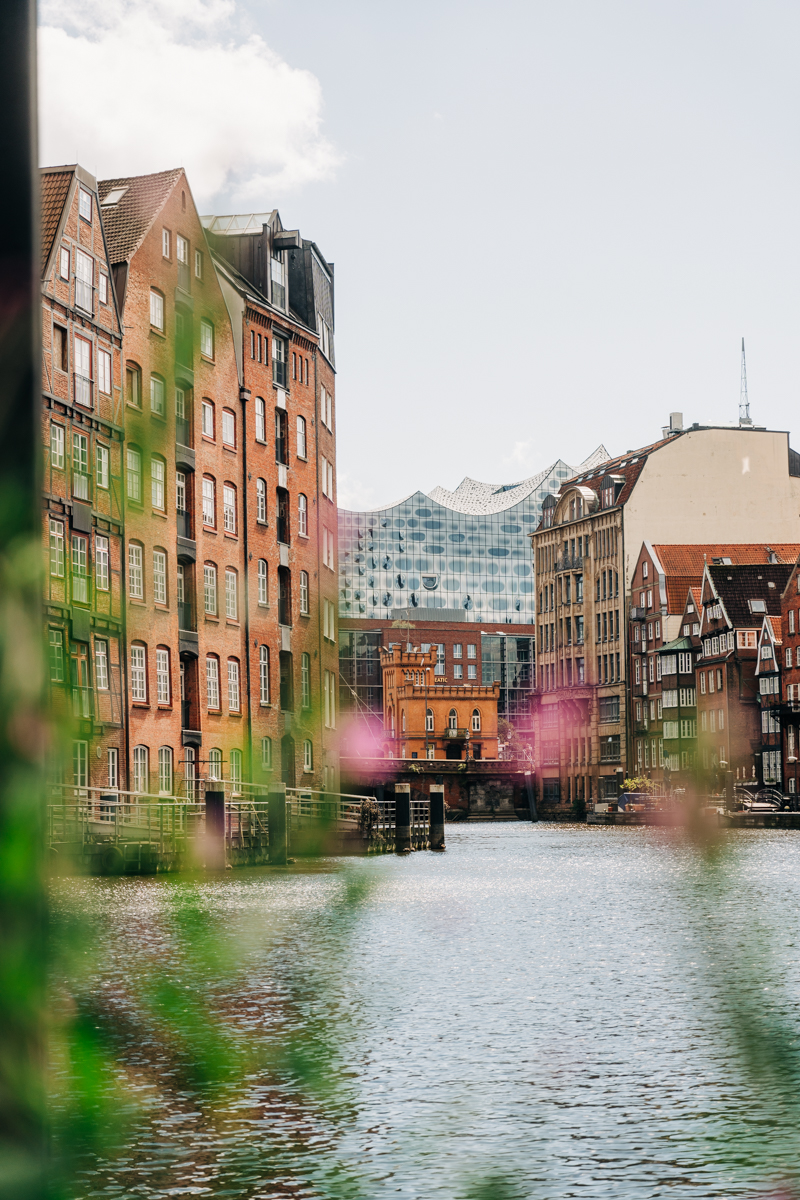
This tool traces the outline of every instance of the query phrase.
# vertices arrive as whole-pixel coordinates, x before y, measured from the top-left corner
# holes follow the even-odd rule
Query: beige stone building
[[[660,441],[611,460],[562,484],[559,494],[545,499],[542,520],[532,538],[537,610],[537,687],[535,709],[536,770],[543,804],[563,808],[616,795],[619,775],[627,765],[630,725],[626,694],[628,672],[625,631],[633,602],[630,586],[642,543],[794,542],[800,529],[800,456],[789,447],[788,434],[747,425],[731,427],[692,426],[683,430],[680,414],[672,414],[670,427]],[[645,589],[644,609],[658,612],[658,595]]]

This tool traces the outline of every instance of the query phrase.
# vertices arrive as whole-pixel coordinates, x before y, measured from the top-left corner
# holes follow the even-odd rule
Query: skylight
[[[121,199],[127,191],[127,187],[113,189],[108,193],[106,197],[101,203],[101,207],[110,207],[116,205]]]
[[[751,613],[766,613],[766,602],[762,599],[752,599],[748,602]]]

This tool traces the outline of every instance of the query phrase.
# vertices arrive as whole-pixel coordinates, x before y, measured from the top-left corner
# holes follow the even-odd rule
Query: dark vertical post
[[[205,858],[206,868],[210,870],[217,870],[224,869],[226,864],[225,845],[225,814],[224,791],[205,790]]]
[[[430,832],[429,836],[430,848],[437,851],[445,849],[445,818],[444,785],[431,784],[429,792],[429,814]]]
[[[733,775],[731,770],[727,770],[725,774],[725,807],[727,812],[731,812],[733,809]]]
[[[395,784],[395,850],[400,854],[411,850],[411,803],[410,784]]]
[[[268,799],[269,861],[271,865],[286,865],[288,858],[287,802],[286,793],[286,783],[275,781],[270,784]]]
[[[532,772],[526,771],[524,775],[530,818],[532,822],[538,821],[538,815],[536,807]]]
[[[0,1053],[3,1082],[0,1096],[0,1195],[5,1200],[33,1200],[44,1195],[45,1148],[42,1075],[45,962],[45,902],[42,855],[45,727],[47,717],[42,687],[41,542],[41,321],[38,187],[36,133],[35,8],[34,0],[4,0],[0,7],[0,140],[4,181],[0,193],[0,470],[0,964]]]

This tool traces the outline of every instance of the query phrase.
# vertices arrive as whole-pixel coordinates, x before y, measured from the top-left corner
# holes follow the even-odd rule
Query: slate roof
[[[791,564],[758,564],[738,566],[708,566],[707,571],[726,612],[734,627],[754,628],[763,622],[763,614],[752,614],[747,602],[752,599],[764,599],[767,614],[779,617],[781,612],[781,596],[793,568]],[[769,587],[770,582],[774,583],[775,587]]]
[[[688,588],[696,583],[700,584],[706,562],[713,565],[713,558],[730,557],[734,565],[757,564],[768,564],[770,550],[776,554],[780,563],[793,564],[800,553],[800,544],[749,544],[653,544],[652,549],[664,572],[667,595],[667,609],[670,614],[683,612]]]
[[[41,191],[41,245],[42,259],[41,268],[43,273],[47,265],[74,174],[74,167],[56,171],[40,171]]]
[[[182,167],[149,175],[105,180],[98,182],[102,217],[108,247],[109,261],[113,264],[129,261],[140,245],[178,180],[184,173]],[[103,207],[102,202],[112,190],[125,187],[125,193],[115,206]]]

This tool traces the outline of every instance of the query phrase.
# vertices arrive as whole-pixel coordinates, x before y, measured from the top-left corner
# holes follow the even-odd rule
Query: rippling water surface
[[[726,833],[725,886],[677,832],[498,823],[448,827],[447,853],[295,864],[284,872],[258,868],[196,879],[74,880],[56,885],[57,908],[84,911],[96,925],[91,987],[99,1012],[119,1037],[119,1087],[140,1106],[123,1148],[98,1162],[84,1156],[77,1195],[151,1197],[198,1195],[241,1197],[555,1198],[788,1196],[781,1182],[793,1177],[800,1113],[790,1087],[799,996],[800,832],[744,831]],[[200,1002],[256,1061],[214,1103],[185,1075],[154,1020],[139,1021],[137,982],[162,975],[191,1005]],[[763,1075],[747,1074],[747,1035],[735,1023],[753,1006],[756,1037],[777,1048],[776,1063]],[[208,923],[194,932],[215,950],[186,954],[180,916],[187,906]],[[288,1058],[275,1057],[275,1046],[292,1045]]]

